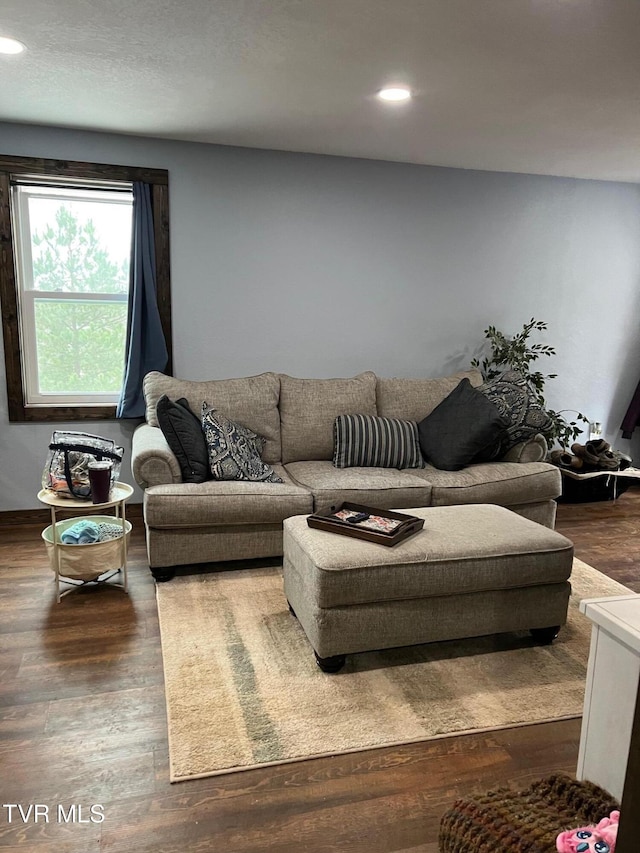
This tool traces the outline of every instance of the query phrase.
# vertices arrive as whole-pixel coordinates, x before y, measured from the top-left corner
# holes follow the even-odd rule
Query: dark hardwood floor
[[[502,785],[520,787],[553,771],[575,772],[581,721],[573,720],[459,737],[260,769],[170,785],[168,781],[168,754],[161,653],[153,583],[146,562],[141,520],[136,520],[130,553],[130,596],[117,589],[84,589],[55,602],[54,586],[40,534],[42,525],[29,524],[0,528],[0,804],[15,804],[15,808],[0,807],[0,849],[44,853],[86,853],[90,851],[175,853],[231,853],[344,850],[353,853],[436,853],[439,817],[457,796]],[[634,487],[614,502],[559,506],[557,529],[574,540],[577,556],[640,593],[640,489]],[[73,823],[58,820],[57,807],[76,805]],[[25,824],[16,807],[39,806],[37,823],[32,810]]]

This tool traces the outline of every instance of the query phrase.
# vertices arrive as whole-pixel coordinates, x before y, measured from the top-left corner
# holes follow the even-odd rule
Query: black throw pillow
[[[496,405],[470,384],[469,379],[465,378],[456,387],[433,411],[418,424],[419,442],[424,458],[437,468],[444,470],[459,470],[472,462],[488,461],[496,456],[500,449],[500,443],[509,424],[506,418],[502,417]]]
[[[195,414],[190,408],[188,402],[185,398],[173,402],[164,394],[158,401],[156,409],[158,422],[168,444],[178,461],[184,483],[201,483],[211,478],[208,450],[206,441],[199,418]]]

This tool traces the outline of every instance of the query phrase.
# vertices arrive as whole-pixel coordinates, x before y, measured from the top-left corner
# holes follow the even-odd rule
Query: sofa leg
[[[346,655],[338,655],[327,657],[321,657],[316,653],[314,651],[316,662],[317,664],[322,671],[326,673],[336,673],[345,665]]]
[[[538,628],[533,628],[529,630],[533,638],[542,645],[547,645],[552,643],[558,635],[561,626],[550,626],[552,627]]]
[[[296,614],[290,602],[288,601],[287,601],[289,612],[296,618],[297,618]]]
[[[158,568],[151,568],[151,572],[154,578],[157,583],[170,581],[174,578],[175,574],[175,567],[160,567]]]

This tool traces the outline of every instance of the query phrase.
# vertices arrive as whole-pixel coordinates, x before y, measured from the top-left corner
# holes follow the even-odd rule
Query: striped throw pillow
[[[335,467],[344,468],[355,466],[393,468],[422,468],[425,464],[421,453],[416,422],[368,415],[339,415],[334,422],[334,454],[333,463]]]

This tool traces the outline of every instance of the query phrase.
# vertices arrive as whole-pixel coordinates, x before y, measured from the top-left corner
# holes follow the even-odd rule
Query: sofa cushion
[[[287,473],[298,483],[305,486],[314,493],[314,512],[326,512],[344,502],[351,502],[383,509],[402,508],[412,506],[426,506],[430,505],[431,485],[414,474],[421,469],[412,469],[411,473],[394,469],[372,468],[359,467],[342,469],[334,467],[331,461],[302,461],[290,463],[285,466]]]
[[[526,378],[519,371],[509,370],[480,386],[479,390],[491,400],[509,423],[501,443],[500,456],[511,448],[539,433],[543,434],[551,428],[552,421],[538,401]]]
[[[186,398],[192,410],[197,413],[201,413],[203,401],[227,417],[248,428],[265,439],[265,445],[262,457],[265,462],[271,463],[280,461],[281,456],[280,433],[280,420],[278,406],[280,384],[278,374],[268,373],[243,378],[202,381],[182,380],[154,371],[145,376],[143,387],[146,404],[146,420],[149,425],[157,427],[156,406],[159,398],[165,394],[171,399]]]
[[[424,479],[432,486],[431,503],[436,506],[483,503],[497,504],[508,507],[556,499],[561,494],[562,486],[560,471],[557,467],[544,462],[521,463],[496,461],[471,465],[459,471],[442,471],[429,464],[423,469],[419,469],[412,473],[414,477]]]
[[[473,369],[466,371],[461,371],[447,377],[439,378],[377,378],[376,391],[377,414],[386,417],[392,417],[419,422],[436,408],[464,378],[468,378],[472,386],[476,387],[482,384],[482,375],[479,370]]]
[[[207,443],[211,473],[214,480],[239,480],[280,483],[281,479],[275,474],[272,467],[260,459],[264,444],[264,439],[245,427],[233,421],[211,408],[204,402],[202,408],[202,427]]]
[[[461,469],[474,461],[487,461],[494,458],[499,454],[502,440],[509,422],[489,398],[471,385],[468,378],[464,378],[444,400],[425,418],[417,425],[420,447],[425,459],[437,468],[452,471]]]
[[[333,456],[334,440],[334,422],[336,417],[342,414],[376,414],[376,378],[374,373],[366,372],[352,378],[320,379],[301,379],[284,375],[280,375],[280,415],[283,463],[305,460],[331,460]]]
[[[185,397],[173,402],[164,394],[158,401],[156,409],[159,425],[171,450],[175,455],[179,465],[183,482],[199,483],[211,478],[208,450],[200,419],[190,408]]]
[[[399,419],[357,414],[357,415],[339,415],[334,422],[334,450],[333,465],[338,468],[355,467],[376,467],[401,469],[425,467],[419,445],[417,426],[414,421],[403,421]]]
[[[309,490],[293,482],[281,465],[275,464],[274,469],[284,482],[278,484],[263,482],[231,481],[210,481],[200,484],[181,484],[154,486],[144,492],[144,512],[146,525],[152,528],[169,529],[229,526],[243,526],[248,530],[254,525],[279,524],[289,515],[310,514],[313,510],[313,498]]]

